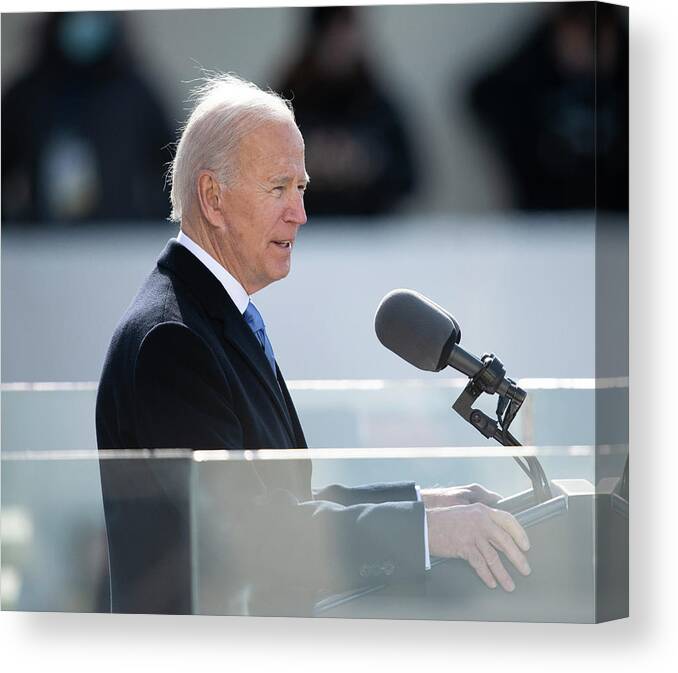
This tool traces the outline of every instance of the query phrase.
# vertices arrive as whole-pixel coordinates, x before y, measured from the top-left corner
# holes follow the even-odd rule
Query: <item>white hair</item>
[[[170,169],[172,211],[169,220],[179,223],[197,195],[197,182],[200,171],[212,170],[221,184],[227,185],[233,181],[238,171],[238,146],[244,136],[267,122],[281,120],[294,122],[294,115],[290,103],[272,91],[264,91],[254,84],[231,74],[219,74],[209,73],[191,93],[189,100],[194,101],[194,107],[183,128]]]

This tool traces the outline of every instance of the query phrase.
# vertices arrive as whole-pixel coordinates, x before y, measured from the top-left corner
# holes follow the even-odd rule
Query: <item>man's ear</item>
[[[221,227],[224,223],[222,210],[223,202],[221,191],[221,186],[215,176],[211,171],[203,171],[198,175],[197,190],[198,202],[202,217],[214,227]]]

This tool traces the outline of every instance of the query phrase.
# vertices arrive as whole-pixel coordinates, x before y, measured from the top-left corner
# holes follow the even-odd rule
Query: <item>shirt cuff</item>
[[[423,510],[424,516],[424,540],[425,562],[425,569],[429,571],[431,567],[429,549],[428,534],[427,519],[425,506]],[[419,485],[415,484],[416,497],[418,502],[422,502],[422,499]]]

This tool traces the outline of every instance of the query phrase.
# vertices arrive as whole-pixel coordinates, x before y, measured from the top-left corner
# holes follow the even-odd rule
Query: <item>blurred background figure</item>
[[[40,26],[42,34],[34,63],[2,97],[2,220],[40,223],[135,219],[164,219],[168,213],[168,198],[163,192],[165,163],[171,159],[169,147],[174,137],[164,111],[150,88],[138,73],[127,45],[122,14],[105,12],[47,14]]]
[[[592,209],[595,203],[599,209],[622,211],[628,209],[628,26],[623,12],[598,8],[589,3],[559,3],[516,50],[476,81],[469,92],[472,109],[501,157],[514,193],[516,207],[527,210]],[[597,191],[594,184],[597,160]]]
[[[398,109],[381,88],[368,62],[365,35],[360,10],[354,6],[312,8],[308,13],[306,33],[302,38],[301,55],[275,88],[293,101],[296,118],[306,142],[306,165],[312,181],[306,199],[307,211],[313,215],[375,215],[393,211],[414,188],[414,164],[409,141]]]

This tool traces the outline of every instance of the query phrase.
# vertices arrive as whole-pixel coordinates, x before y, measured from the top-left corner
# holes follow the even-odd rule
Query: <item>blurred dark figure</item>
[[[305,201],[311,215],[373,215],[391,211],[414,187],[413,159],[400,114],[379,86],[367,60],[360,11],[353,6],[312,8],[309,12],[307,34],[303,42],[300,58],[283,78],[278,90],[293,101],[296,118],[306,142],[306,163],[311,182]]]
[[[40,51],[31,70],[8,90],[2,101],[2,221],[68,222],[122,219],[166,218],[168,212],[168,200],[164,193],[164,163],[171,158],[168,146],[174,138],[161,105],[136,71],[127,46],[121,16],[110,12],[49,13],[41,27]]]
[[[474,111],[484,126],[505,163],[513,189],[517,207],[528,210],[569,209],[592,209],[596,203],[599,209],[622,211],[628,210],[628,28],[626,8],[601,5],[597,3],[564,3],[557,6],[522,46],[505,61],[480,78],[471,89],[471,102]]]

